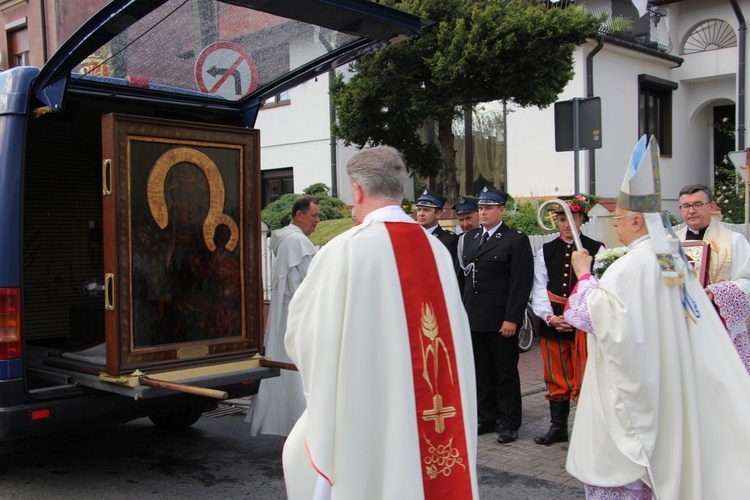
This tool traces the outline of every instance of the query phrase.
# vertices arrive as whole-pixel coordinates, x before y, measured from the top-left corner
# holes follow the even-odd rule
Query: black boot
[[[550,401],[551,426],[547,434],[543,436],[534,438],[534,442],[541,445],[548,445],[559,442],[568,442],[568,419],[570,407],[569,399],[561,401]]]

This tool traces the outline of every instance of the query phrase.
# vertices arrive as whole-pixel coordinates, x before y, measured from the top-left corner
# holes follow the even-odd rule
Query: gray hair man
[[[399,152],[389,146],[362,150],[347,163],[355,214],[362,223],[333,239],[317,254],[306,279],[291,302],[285,347],[300,371],[309,405],[285,443],[283,461],[288,496],[291,500],[315,498],[434,498],[435,492],[451,492],[454,498],[477,498],[476,455],[476,400],[471,341],[467,316],[463,309],[449,251],[435,238],[430,237],[400,206],[408,176]]]

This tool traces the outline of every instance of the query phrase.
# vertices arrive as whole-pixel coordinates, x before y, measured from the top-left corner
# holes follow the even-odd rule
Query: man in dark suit
[[[453,207],[456,213],[458,222],[463,234],[479,227],[478,208],[477,199],[469,196],[460,196]]]
[[[501,427],[498,443],[508,443],[516,441],[522,418],[521,390],[518,368],[519,353],[517,343],[517,330],[523,319],[534,279],[533,253],[527,235],[503,223],[507,194],[491,186],[483,189],[478,200],[480,227],[467,233],[464,239],[462,260],[471,268],[466,271],[463,299],[471,327],[477,385],[478,411],[478,434],[494,432],[498,423]]]
[[[456,213],[459,225],[462,231],[458,236],[457,250],[456,269],[461,294],[463,295],[465,277],[466,263],[462,261],[464,240],[468,232],[479,227],[479,221],[477,199],[466,196],[460,196],[453,207]]]
[[[443,210],[445,204],[447,200],[438,194],[424,189],[423,194],[419,197],[416,203],[417,211],[417,221],[426,231],[439,239],[448,249],[455,264],[456,261],[458,236],[451,231],[443,229],[438,222]]]

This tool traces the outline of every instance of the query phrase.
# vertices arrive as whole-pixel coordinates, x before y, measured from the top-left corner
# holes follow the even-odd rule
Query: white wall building
[[[353,147],[346,147],[338,139],[332,152],[331,117],[329,94],[329,74],[324,75],[302,84],[277,98],[278,102],[265,106],[259,111],[256,127],[263,131],[261,154],[261,166],[265,189],[281,185],[274,181],[274,176],[281,175],[287,182],[282,194],[289,192],[301,193],[309,185],[321,182],[336,190],[335,195],[347,203],[352,203],[348,179],[345,168],[347,162],[358,150]],[[264,204],[276,198],[265,194]]]
[[[575,190],[612,198],[617,195],[631,151],[643,129],[642,96],[652,90],[660,91],[664,97],[671,98],[671,112],[662,117],[668,144],[660,159],[663,198],[667,209],[675,213],[679,188],[691,182],[712,183],[716,152],[720,157],[727,152],[715,150],[727,145],[717,145],[713,124],[715,107],[728,106],[734,123],[738,123],[735,109],[738,100],[739,22],[729,0],[668,0],[649,2],[649,21],[652,35],[655,22],[663,24],[669,37],[664,43],[671,51],[660,53],[637,44],[618,43],[606,37],[600,51],[596,54],[597,40],[591,40],[577,50],[575,76],[558,100],[582,98],[592,95],[601,98],[602,149],[579,152],[580,186],[574,186],[574,158],[572,152],[555,152],[554,109],[511,109],[507,121],[508,188],[511,194],[538,195],[572,194]],[[594,12],[606,12],[619,0],[585,0],[585,6]],[[743,15],[750,15],[750,0],[736,0]],[[588,75],[593,75],[593,94],[587,94]],[[729,138],[731,151],[737,148]]]
[[[593,96],[601,98],[601,149],[579,152],[579,186],[574,186],[574,153],[555,151],[554,107],[521,109],[508,105],[506,136],[507,183],[503,187],[515,196],[549,196],[584,192],[606,197],[616,197],[633,146],[650,122],[662,145],[661,169],[662,193],[666,208],[675,214],[678,191],[685,184],[697,182],[712,184],[714,165],[726,152],[744,147],[744,141],[719,136],[711,125],[719,114],[728,112],[738,126],[738,83],[740,24],[733,3],[741,15],[750,17],[750,0],[651,0],[648,14],[640,18],[635,14],[632,31],[628,37],[606,30],[599,48],[599,40],[592,40],[577,49],[574,78],[559,97],[560,101]],[[287,191],[300,192],[311,183],[322,182],[337,189],[336,195],[351,204],[345,163],[356,151],[337,142],[332,155],[327,77],[323,76],[292,89],[287,100],[260,110],[257,125],[263,130],[261,162],[265,187],[275,183],[273,177],[278,174],[285,179]],[[576,0],[578,4],[598,14],[604,12],[612,17],[635,12],[630,0]],[[643,105],[655,98],[656,107]]]

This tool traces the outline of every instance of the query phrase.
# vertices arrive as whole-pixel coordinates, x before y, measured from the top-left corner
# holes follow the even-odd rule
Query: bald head
[[[613,223],[617,230],[618,238],[624,245],[628,245],[639,238],[648,234],[648,228],[645,222],[644,214],[640,212],[631,211],[623,209],[618,206],[615,209],[615,214],[613,218]]]

